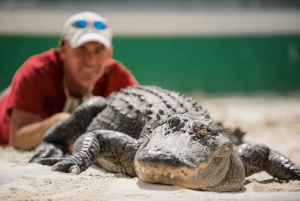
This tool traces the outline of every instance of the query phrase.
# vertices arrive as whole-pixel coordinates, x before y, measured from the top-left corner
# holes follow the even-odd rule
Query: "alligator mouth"
[[[155,164],[156,165],[135,161],[135,169],[137,174],[139,178],[140,179],[146,182],[152,183],[156,183],[170,185],[175,185],[179,186],[194,178],[197,171],[196,169],[191,169],[184,167],[165,167],[165,165]]]
[[[146,161],[135,159],[134,164],[135,171],[140,180],[151,183],[180,186],[186,188],[198,190],[210,190],[214,186],[219,184],[224,178],[228,170],[230,160],[225,157],[210,157],[207,161],[199,163],[197,167],[190,167],[192,166],[182,164],[178,166],[176,166],[164,163],[158,163]]]
[[[196,164],[177,156],[177,157],[169,152],[162,153],[162,149],[149,149],[145,148],[149,141],[148,141],[143,145],[141,146],[138,152],[135,157],[134,166],[136,173],[140,179],[146,182],[153,183],[165,184],[170,185],[178,185],[178,183],[185,183],[185,181],[191,180],[195,175],[197,171],[198,166]]]

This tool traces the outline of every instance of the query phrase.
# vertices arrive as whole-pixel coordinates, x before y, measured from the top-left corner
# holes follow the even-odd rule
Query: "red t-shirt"
[[[53,49],[38,55],[36,55],[28,59],[15,74],[9,91],[3,97],[0,101],[0,145],[7,144],[9,139],[9,125],[11,109],[16,108],[31,112],[40,115],[45,119],[57,113],[62,112],[66,99],[62,81],[63,73],[62,62],[59,58],[58,52],[54,49]],[[96,84],[92,94],[106,97],[111,93],[130,86],[137,85],[138,83],[131,73],[120,63],[112,59],[108,63],[108,71]]]

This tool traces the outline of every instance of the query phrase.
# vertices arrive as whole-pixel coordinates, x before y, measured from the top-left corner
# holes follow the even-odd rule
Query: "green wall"
[[[230,36],[202,37],[198,36],[190,37],[165,36],[159,37],[115,37],[113,42],[114,46],[114,58],[121,61],[125,66],[131,70],[141,84],[146,84],[157,85],[169,89],[185,92],[189,92],[197,89],[209,93],[243,92],[247,93],[259,91],[289,92],[297,90],[300,90],[300,35],[275,35],[273,36]],[[57,47],[59,36],[20,36],[0,35],[0,56],[1,60],[0,69],[0,91],[9,85],[16,69],[30,56],[44,51],[53,47]]]

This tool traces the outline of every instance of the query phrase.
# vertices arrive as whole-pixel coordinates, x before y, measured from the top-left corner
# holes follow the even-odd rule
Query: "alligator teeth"
[[[138,167],[136,167],[136,171],[139,173],[140,172],[140,168]]]
[[[145,174],[145,172],[143,168],[140,168],[140,172],[144,174]]]

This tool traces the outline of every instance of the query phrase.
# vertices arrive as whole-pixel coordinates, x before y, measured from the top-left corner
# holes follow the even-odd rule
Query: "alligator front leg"
[[[75,143],[73,152],[74,154],[66,158],[58,159],[51,158],[40,159],[35,162],[45,165],[53,165],[51,169],[54,170],[61,171],[74,174],[78,174],[84,171],[93,163],[97,160],[97,159],[105,163],[101,163],[102,167],[110,172],[121,172],[130,176],[136,176],[133,165],[134,157],[139,145],[138,141],[125,134],[118,132],[107,130],[99,130],[84,134]]]
[[[84,133],[87,127],[93,118],[106,107],[106,99],[100,96],[96,96],[88,99],[79,105],[69,118],[60,122],[49,129],[45,134],[43,138],[41,143],[35,150],[34,156],[32,158],[29,162],[35,161],[36,159],[50,157],[59,158],[66,154],[69,146],[73,144],[78,137]],[[66,147],[63,151],[61,147]]]
[[[266,146],[261,144],[243,144],[239,146],[235,151],[239,156],[242,161],[245,171],[247,177],[253,174],[261,171],[265,171],[274,177],[283,180],[300,180],[300,168],[296,166],[293,162],[286,157],[276,151],[270,149]]]

